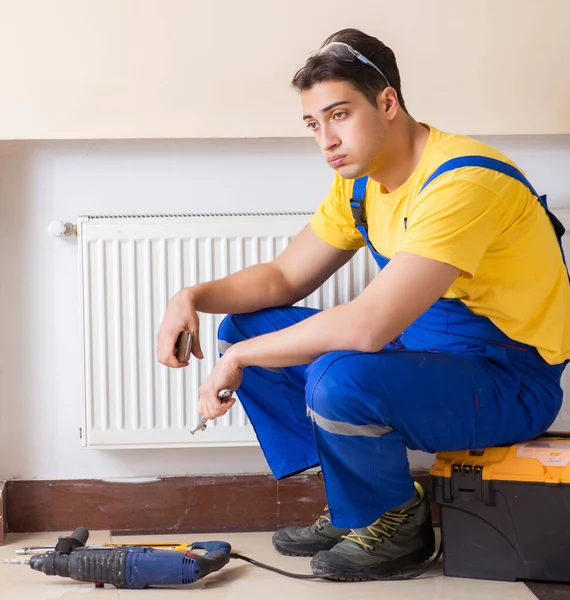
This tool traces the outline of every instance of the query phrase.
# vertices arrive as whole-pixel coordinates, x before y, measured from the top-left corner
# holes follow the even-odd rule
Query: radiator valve
[[[72,223],[64,223],[60,221],[51,221],[47,229],[50,236],[55,237],[77,235],[77,226]]]

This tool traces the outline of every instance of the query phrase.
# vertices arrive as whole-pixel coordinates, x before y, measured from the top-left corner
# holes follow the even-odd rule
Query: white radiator
[[[197,424],[198,387],[217,361],[217,328],[223,316],[201,315],[200,341],[205,357],[202,361],[192,359],[189,368],[176,370],[161,366],[156,359],[156,337],[169,299],[182,287],[219,278],[251,265],[271,261],[308,222],[310,213],[285,214],[88,217],[79,219],[81,286],[83,309],[84,387],[82,442],[87,446],[97,448],[239,446],[257,444],[254,433],[239,402],[224,417],[208,423],[208,429],[193,436],[188,431]],[[325,308],[348,301],[360,293],[378,270],[368,252],[359,252],[352,260],[310,297],[298,305]]]
[[[217,358],[217,327],[223,316],[201,315],[201,344],[205,357],[203,361],[192,360],[188,369],[174,370],[160,365],[156,359],[156,337],[168,301],[180,288],[222,277],[252,264],[271,261],[309,221],[309,213],[263,215],[218,215],[89,217],[78,220],[83,317],[84,389],[82,438],[84,445],[95,448],[240,446],[256,444],[255,436],[239,402],[225,416],[208,424],[208,429],[193,436],[188,431],[197,424],[197,392],[202,380],[211,370]],[[361,251],[315,293],[298,305],[326,308],[348,301],[361,292],[377,271],[369,252]],[[570,402],[566,402],[552,429],[570,431]],[[558,211],[558,215],[570,232],[570,211]],[[563,377],[566,394],[570,389],[570,368]],[[566,253],[570,260],[570,235],[565,236]]]

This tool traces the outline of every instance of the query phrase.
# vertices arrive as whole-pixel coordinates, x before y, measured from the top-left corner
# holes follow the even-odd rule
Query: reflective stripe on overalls
[[[560,379],[564,365],[549,366],[532,347],[516,343],[485,318],[475,316],[458,300],[440,300],[379,353],[365,353],[348,350],[326,353],[311,364],[269,370],[258,367],[246,367],[238,395],[259,440],[262,451],[275,477],[281,479],[320,463],[333,524],[338,527],[355,528],[367,526],[385,512],[407,501],[415,491],[408,463],[407,449],[429,452],[469,449],[520,442],[541,434],[553,423],[562,402]],[[228,316],[220,326],[219,336],[224,346],[294,325],[320,312],[313,308],[287,307],[268,309],[250,314]],[[364,223],[358,226],[380,268],[389,262],[370,246]],[[365,182],[357,179],[355,194],[359,204],[364,198]]]

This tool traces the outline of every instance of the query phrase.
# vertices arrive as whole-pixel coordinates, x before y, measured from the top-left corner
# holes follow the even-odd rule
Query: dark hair
[[[356,59],[352,62],[344,61],[332,53],[326,52],[322,54],[316,54],[308,58],[305,65],[297,72],[292,81],[292,86],[300,92],[310,89],[316,84],[328,81],[346,81],[352,84],[354,88],[362,93],[373,106],[377,106],[376,98],[378,93],[387,87],[386,82],[371,66],[367,65]],[[344,29],[333,34],[322,43],[321,48],[332,42],[342,42],[351,46],[376,65],[385,75],[391,87],[395,89],[401,107],[407,112],[401,90],[400,76],[395,56],[392,50],[379,40],[356,29]]]

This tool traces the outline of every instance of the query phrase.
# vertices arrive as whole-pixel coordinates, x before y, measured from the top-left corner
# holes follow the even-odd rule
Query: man
[[[225,413],[235,401],[221,402],[216,393],[225,388],[237,390],[276,479],[321,465],[330,511],[310,527],[281,529],[273,537],[275,548],[288,555],[311,555],[313,573],[336,579],[366,580],[418,564],[434,553],[434,537],[426,494],[410,475],[406,448],[428,451],[470,449],[523,441],[543,433],[554,420],[563,401],[559,378],[570,355],[570,285],[558,236],[562,228],[511,161],[495,149],[467,137],[451,135],[414,120],[405,107],[396,60],[391,50],[377,39],[351,28],[332,35],[296,75],[292,84],[300,91],[305,122],[336,175],[329,193],[309,224],[272,263],[253,266],[227,278],[180,291],[170,302],[158,336],[158,359],[170,367],[184,367],[174,358],[174,344],[180,330],[198,331],[197,311],[228,314],[219,331],[222,357],[200,390],[200,413],[211,420]],[[322,312],[291,306],[311,293],[367,243],[382,271],[354,301]],[[197,359],[203,357],[197,335],[192,350]]]

